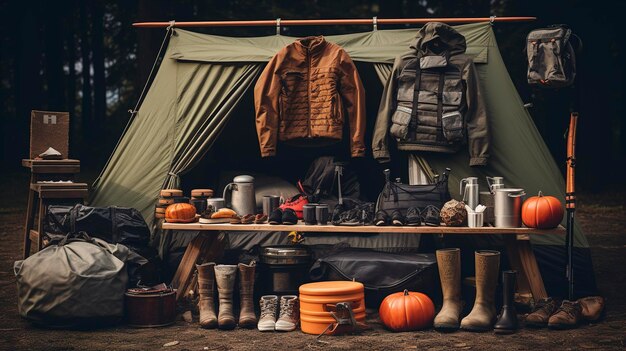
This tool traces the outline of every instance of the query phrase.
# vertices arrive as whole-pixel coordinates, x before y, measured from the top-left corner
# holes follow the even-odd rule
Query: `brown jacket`
[[[346,52],[338,45],[326,41],[321,36],[300,39],[280,50],[268,63],[257,82],[254,90],[256,117],[256,125],[262,158],[275,155],[278,141],[310,145],[311,141],[322,144],[341,141],[345,120],[349,125],[351,156],[356,157],[364,156],[365,114],[364,89],[355,66]]]

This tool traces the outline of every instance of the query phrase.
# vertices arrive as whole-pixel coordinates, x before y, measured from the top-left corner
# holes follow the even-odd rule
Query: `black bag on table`
[[[424,293],[433,299],[438,296],[437,264],[435,255],[430,253],[395,253],[379,252],[366,249],[359,249],[351,248],[330,254],[317,260],[309,271],[311,281],[353,280],[364,284],[365,290],[365,300],[367,307],[378,308],[383,299],[391,293],[399,292],[405,289]]]
[[[575,79],[576,73],[576,52],[571,42],[572,37],[577,40],[577,48],[580,49],[582,42],[571,30],[567,25],[554,25],[553,26],[533,30],[527,35],[526,44],[526,51],[528,62],[527,81],[531,85],[548,88],[560,88],[572,85]]]
[[[390,216],[392,211],[397,210],[401,211],[403,215],[407,215],[407,210],[411,207],[415,207],[422,211],[427,205],[433,205],[440,210],[446,202],[452,199],[448,189],[448,178],[450,171],[448,167],[440,178],[434,184],[422,185],[409,185],[391,181],[389,170],[385,170],[385,174],[386,182],[381,193],[379,195],[376,205],[376,211],[385,210]]]

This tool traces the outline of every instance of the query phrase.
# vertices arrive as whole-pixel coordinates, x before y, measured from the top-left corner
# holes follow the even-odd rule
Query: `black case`
[[[366,306],[372,308],[378,308],[383,299],[391,293],[403,291],[405,289],[424,293],[433,299],[438,296],[439,286],[436,259],[435,255],[430,253],[391,253],[352,248],[330,254],[317,260],[311,268],[309,273],[312,281],[351,280],[363,283],[365,287],[365,296]]]
[[[393,182],[389,179],[389,170],[385,170],[386,183],[377,200],[376,207],[376,211],[384,210],[390,215],[395,210],[399,210],[403,215],[407,215],[407,210],[411,207],[415,207],[422,211],[426,206],[431,205],[441,209],[446,202],[452,199],[448,189],[448,177],[451,170],[448,168],[434,184],[422,185],[410,185],[401,183]]]

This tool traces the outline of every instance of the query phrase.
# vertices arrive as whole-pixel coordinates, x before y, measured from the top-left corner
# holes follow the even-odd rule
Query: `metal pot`
[[[221,208],[225,208],[225,203],[223,198],[208,198],[210,199],[206,199],[207,204],[206,208],[211,212],[215,212]]]
[[[523,198],[526,194],[522,188],[501,188],[499,189],[495,189],[495,202],[494,206],[495,222],[495,227],[508,228],[514,228],[521,227],[521,209],[523,201]]]
[[[309,268],[311,259],[311,255],[307,248],[302,246],[275,246],[263,248],[260,257],[260,273],[262,280],[266,286],[262,289],[265,294],[277,294],[279,295],[292,294],[298,295],[298,289],[300,285],[307,282]]]

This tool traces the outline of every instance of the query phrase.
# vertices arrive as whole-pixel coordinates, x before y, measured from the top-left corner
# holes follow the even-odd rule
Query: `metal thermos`
[[[224,188],[223,197],[226,203],[226,207],[233,209],[238,215],[243,216],[249,214],[256,214],[256,202],[254,186],[254,177],[247,175],[239,175],[234,178],[232,183],[230,183]],[[230,200],[227,195],[230,191]]]
[[[503,177],[486,177],[487,182],[489,189],[489,191],[493,194],[495,194],[495,190],[497,189],[504,188],[504,182]]]
[[[469,177],[463,178],[460,182],[460,194],[463,198],[463,202],[467,205],[473,210],[479,203],[479,192],[478,177]],[[465,188],[463,185],[465,182]]]
[[[501,188],[495,190],[495,202],[494,206],[495,220],[495,226],[503,228],[514,228],[521,227],[521,212],[523,197],[526,195],[523,189],[519,188]]]

